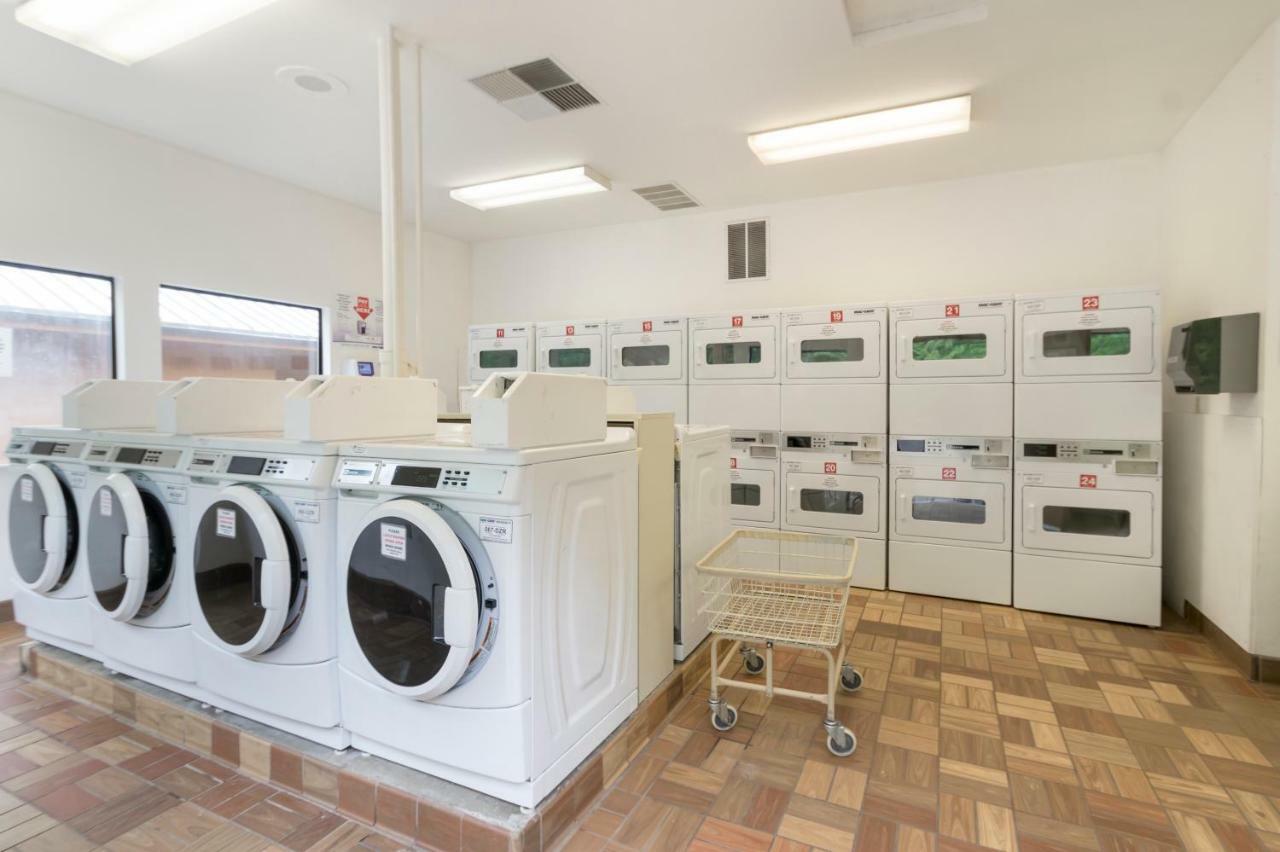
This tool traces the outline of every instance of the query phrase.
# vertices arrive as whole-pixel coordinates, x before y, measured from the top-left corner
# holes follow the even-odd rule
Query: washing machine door
[[[392,500],[373,509],[357,530],[347,561],[346,599],[349,619],[356,641],[383,688],[400,695],[425,700],[446,692],[463,678],[477,648],[482,588],[474,565],[460,539],[447,522],[430,507],[411,500]]]
[[[79,532],[75,501],[69,489],[47,465],[31,464],[25,466],[14,481],[8,503],[8,535],[10,554],[15,570],[15,577],[22,586],[36,593],[43,594],[56,590],[69,580],[75,564]]]
[[[172,584],[174,556],[173,534],[164,505],[156,496],[138,487],[134,480],[121,472],[109,476],[93,495],[89,504],[85,535],[85,555],[90,585],[97,605],[112,619],[126,621],[152,613],[163,600]]]
[[[197,596],[204,618],[217,640],[229,651],[248,657],[270,649],[282,635],[301,582],[301,567],[297,549],[285,524],[262,495],[248,487],[236,485],[223,488],[200,519],[193,534],[193,563]]]

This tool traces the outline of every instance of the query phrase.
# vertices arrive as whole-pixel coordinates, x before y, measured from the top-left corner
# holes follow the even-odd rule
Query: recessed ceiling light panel
[[[349,90],[347,84],[339,78],[317,69],[305,66],[286,66],[278,69],[275,74],[277,80],[300,90],[307,95],[319,97],[331,97],[343,95]]]
[[[971,95],[958,97],[889,109],[754,134],[748,137],[748,144],[759,159],[767,165],[966,132],[970,126]]]
[[[457,188],[450,191],[451,198],[480,210],[484,210],[562,197],[606,191],[610,190],[610,181],[586,165],[571,168]]]
[[[15,17],[19,23],[124,65],[136,63],[225,25],[271,4],[276,0],[28,0],[17,7]]]

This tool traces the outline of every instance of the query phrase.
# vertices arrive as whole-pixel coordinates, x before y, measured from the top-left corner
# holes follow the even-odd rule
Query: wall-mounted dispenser
[[[1258,389],[1258,355],[1260,316],[1258,312],[1201,319],[1173,327],[1171,331],[1166,371],[1178,393],[1212,394],[1225,393],[1256,393]]]

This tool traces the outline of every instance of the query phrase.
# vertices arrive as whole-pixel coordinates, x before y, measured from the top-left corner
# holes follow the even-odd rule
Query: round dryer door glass
[[[158,497],[145,488],[140,489],[127,475],[119,474],[113,476],[92,495],[86,525],[86,557],[90,584],[100,606],[108,613],[122,620],[149,615],[157,609],[167,595],[173,579],[174,540],[166,509]]]
[[[260,496],[246,488],[234,487],[223,492],[238,492],[239,498],[216,500],[203,514],[194,533],[194,572],[197,597],[208,626],[221,641],[235,648],[241,648],[258,639],[258,652],[271,646],[283,631],[284,615],[274,616],[273,611],[285,605],[285,601],[273,601],[272,578],[263,574],[283,565],[282,554],[272,552],[281,538],[287,550],[287,612],[294,610],[302,583],[302,568],[296,543],[288,528]]]
[[[428,507],[405,500],[376,512],[357,537],[350,554],[347,571],[347,605],[355,638],[371,666],[391,684],[413,690],[435,683],[434,693],[450,688],[465,673],[474,645],[483,591],[473,562],[447,523]],[[456,626],[457,636],[448,635]]]
[[[26,586],[51,591],[66,583],[74,569],[79,528],[74,497],[64,482],[48,466],[38,469],[30,468],[15,481],[9,501],[8,530],[10,553],[18,577]],[[51,535],[61,538],[57,541],[45,540]],[[61,523],[52,523],[50,519],[59,519]],[[51,558],[59,564],[50,564]]]

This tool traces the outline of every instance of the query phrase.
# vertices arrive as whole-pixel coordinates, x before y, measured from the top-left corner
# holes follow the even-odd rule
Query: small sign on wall
[[[381,299],[365,295],[342,293],[337,294],[333,323],[333,339],[335,343],[362,344],[381,348],[383,344],[383,304]]]
[[[14,365],[13,348],[14,329],[0,327],[0,379],[13,376]]]

